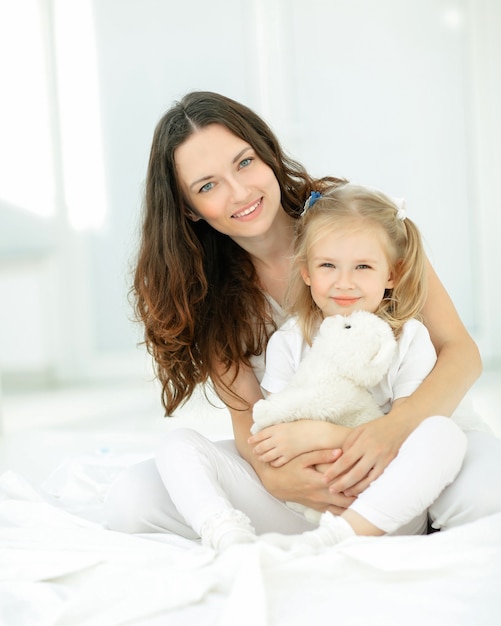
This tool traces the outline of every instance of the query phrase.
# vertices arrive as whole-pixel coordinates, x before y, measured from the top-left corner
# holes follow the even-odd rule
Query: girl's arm
[[[346,429],[331,424],[331,433],[338,433],[336,440],[334,435],[328,445],[333,444],[329,449],[322,449],[299,455],[279,469],[259,460],[248,441],[250,437],[250,429],[253,423],[252,416],[252,409],[247,407],[246,404],[252,405],[262,397],[261,389],[252,369],[242,366],[235,381],[231,373],[224,374],[222,380],[227,382],[231,387],[244,401],[239,401],[222,388],[218,388],[219,395],[228,407],[230,411],[236,445],[239,452],[253,467],[266,489],[278,499],[298,502],[319,510],[329,510],[335,514],[341,514],[355,499],[340,493],[331,494],[321,472],[316,469],[316,464],[332,463],[339,456]],[[311,427],[316,427],[316,422],[311,421]],[[338,448],[337,452],[332,448]]]
[[[350,430],[346,427],[338,426],[333,430],[330,423],[320,420],[315,420],[313,427],[311,419],[303,419],[290,422],[280,423],[268,427],[249,438],[248,442],[253,448],[253,452],[260,461],[269,463],[274,467],[281,467],[301,454],[315,450],[324,449],[332,449],[340,445]]]
[[[398,452],[399,448],[411,432],[427,417],[434,415],[451,415],[465,394],[481,373],[481,362],[478,349],[461,321],[451,300],[428,261],[428,294],[423,313],[423,318],[437,353],[437,362],[432,371],[416,391],[402,402],[395,405],[387,415],[352,430],[346,438],[342,456],[334,464],[325,478],[326,482],[335,479],[329,488],[334,492],[358,495],[376,478],[380,475]]]
[[[299,455],[316,450],[334,448],[338,447],[346,435],[348,430],[339,426],[333,430],[327,422],[317,420],[313,426],[310,419],[275,424],[266,428],[249,438],[248,442],[253,448],[253,452],[257,457],[259,461],[269,463],[274,467],[281,467]],[[304,339],[295,319],[291,318],[270,337],[266,351],[266,370],[261,384],[268,392],[268,400],[274,393],[282,391],[291,381],[296,373],[298,362],[304,349]]]

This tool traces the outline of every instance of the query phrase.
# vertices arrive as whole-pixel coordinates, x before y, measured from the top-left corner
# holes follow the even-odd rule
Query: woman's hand
[[[299,455],[314,450],[318,450],[325,447],[332,429],[328,422],[305,420],[299,420],[291,422],[283,423],[268,427],[262,430],[248,439],[248,443],[253,447],[253,453],[259,461],[270,464],[274,467],[281,467]]]
[[[342,447],[343,453],[324,473],[324,480],[329,489],[330,493],[342,493],[349,496],[357,496],[369,486],[377,477],[381,475],[386,467],[396,456],[402,444],[413,429],[412,424],[399,412],[394,412],[355,428],[348,434]]]
[[[339,516],[356,498],[340,493],[331,494],[321,472],[317,471],[316,466],[325,463],[330,464],[339,457],[342,451],[324,450],[319,450],[299,455],[281,467],[276,468],[267,463],[263,464],[256,468],[258,474],[266,489],[273,495],[280,500],[297,502],[320,511],[328,511]]]

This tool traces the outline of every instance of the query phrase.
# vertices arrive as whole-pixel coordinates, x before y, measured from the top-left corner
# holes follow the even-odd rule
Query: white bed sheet
[[[39,489],[30,484],[20,475],[9,471],[0,476],[0,624],[4,626],[113,626],[121,624],[148,626],[300,626],[313,624],[403,626],[499,626],[501,622],[501,513],[447,532],[415,537],[353,538],[318,555],[293,555],[259,544],[236,546],[218,556],[194,542],[167,535],[124,535],[103,528],[101,506],[109,485],[122,467],[138,459],[129,455],[110,457],[77,456],[64,462]]]

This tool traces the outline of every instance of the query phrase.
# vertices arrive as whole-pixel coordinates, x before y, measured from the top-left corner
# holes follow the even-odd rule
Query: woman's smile
[[[262,207],[263,198],[260,198],[257,202],[253,203],[250,207],[246,208],[239,212],[232,215],[231,218],[236,219],[243,219],[254,214],[258,208]]]

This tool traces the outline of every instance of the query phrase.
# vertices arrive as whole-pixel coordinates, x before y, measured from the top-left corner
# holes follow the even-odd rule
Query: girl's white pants
[[[173,533],[189,539],[198,539],[204,521],[227,510],[238,509],[247,515],[258,534],[273,532],[296,534],[316,527],[311,523],[267,492],[252,468],[237,452],[234,440],[213,442],[193,430],[183,428],[172,431],[165,436],[154,458],[132,466],[121,474],[110,490],[106,504],[107,527],[115,530],[132,533],[164,532]],[[446,529],[501,511],[501,440],[483,432],[462,432],[449,418],[433,417],[425,420],[403,444],[398,455],[379,478],[357,498],[351,508],[386,532],[397,534],[420,534],[426,529],[428,514],[435,528]]]

